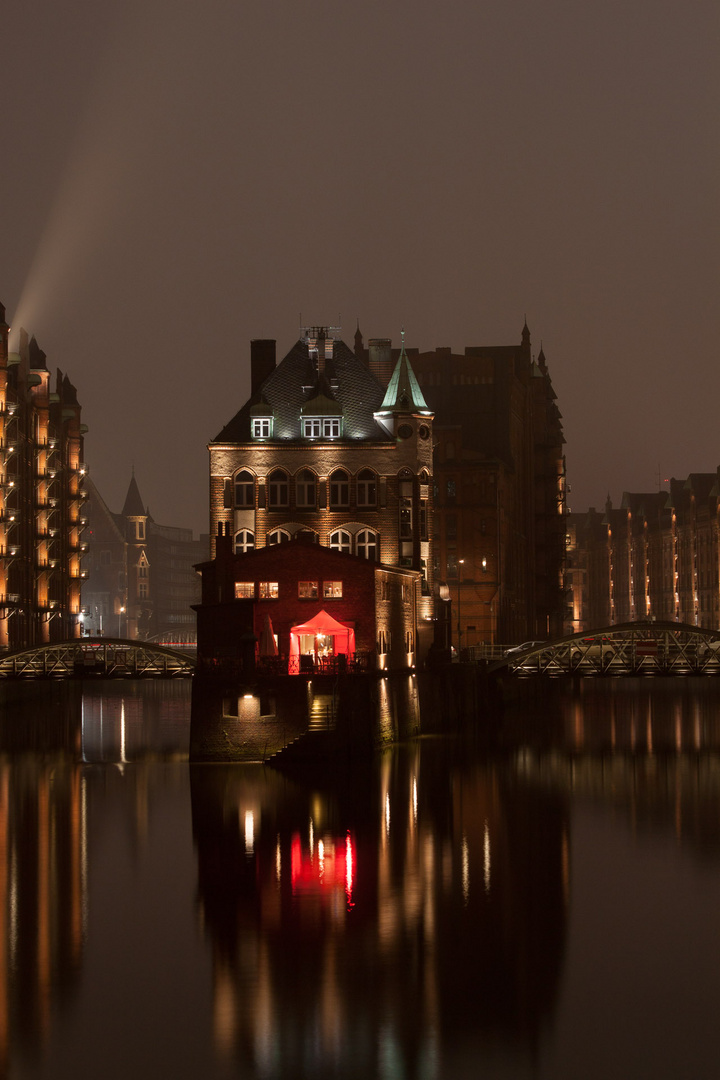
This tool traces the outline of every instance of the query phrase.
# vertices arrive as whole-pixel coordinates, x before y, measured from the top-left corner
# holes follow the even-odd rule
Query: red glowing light
[[[355,873],[355,862],[352,841],[349,833],[345,836],[345,841],[326,838],[319,840],[312,853],[303,852],[300,834],[294,833],[291,843],[291,878],[293,895],[308,895],[327,896],[341,888],[346,894],[348,907],[354,906],[352,898]]]

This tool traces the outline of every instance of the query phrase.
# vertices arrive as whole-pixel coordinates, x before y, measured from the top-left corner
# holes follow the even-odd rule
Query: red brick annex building
[[[256,670],[272,674],[344,671],[400,670],[415,667],[417,611],[421,593],[421,574],[413,570],[387,566],[355,555],[321,547],[300,533],[292,542],[238,554],[233,552],[233,536],[224,533],[216,538],[216,559],[198,566],[202,577],[202,603],[197,609],[200,672],[230,670],[250,675]]]

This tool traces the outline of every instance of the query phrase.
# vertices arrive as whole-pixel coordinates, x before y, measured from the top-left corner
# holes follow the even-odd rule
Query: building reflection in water
[[[2,687],[2,725],[0,729],[0,1075],[10,1072],[10,1055],[36,1056],[48,1039],[56,1004],[71,997],[78,987],[86,928],[87,868],[87,813],[85,780],[76,756],[80,740],[80,701],[74,689],[65,684],[45,691],[50,701],[28,709],[26,700],[17,701]]]
[[[495,1043],[529,1057],[553,1011],[562,963],[568,902],[567,810],[564,797],[512,780],[505,767],[466,765],[449,744],[436,740],[382,756],[374,767],[310,787],[257,766],[191,767],[193,825],[198,854],[199,900],[205,928],[213,946],[215,1043],[218,1053],[268,1077],[299,1070],[307,1075],[440,1077],[453,1057],[472,1059],[481,1045]]]

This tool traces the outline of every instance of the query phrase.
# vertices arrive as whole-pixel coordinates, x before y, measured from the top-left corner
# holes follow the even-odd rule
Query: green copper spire
[[[406,353],[404,339],[405,335],[404,328],[401,332],[402,344],[401,353],[390,380],[379,414],[398,412],[431,414],[423,395]]]

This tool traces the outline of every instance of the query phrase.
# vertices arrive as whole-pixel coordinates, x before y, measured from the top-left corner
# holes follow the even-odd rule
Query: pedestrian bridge
[[[566,674],[589,676],[720,674],[720,631],[708,630],[686,624],[666,622],[637,622],[616,625],[543,643],[533,643],[532,647],[518,651],[511,650],[504,658],[490,664],[488,671],[498,674],[559,676]]]
[[[88,637],[57,643],[45,644],[3,655],[0,659],[0,679],[77,678],[91,677],[114,678],[171,678],[191,676],[196,668],[193,659],[169,648],[142,641],[94,637]]]

